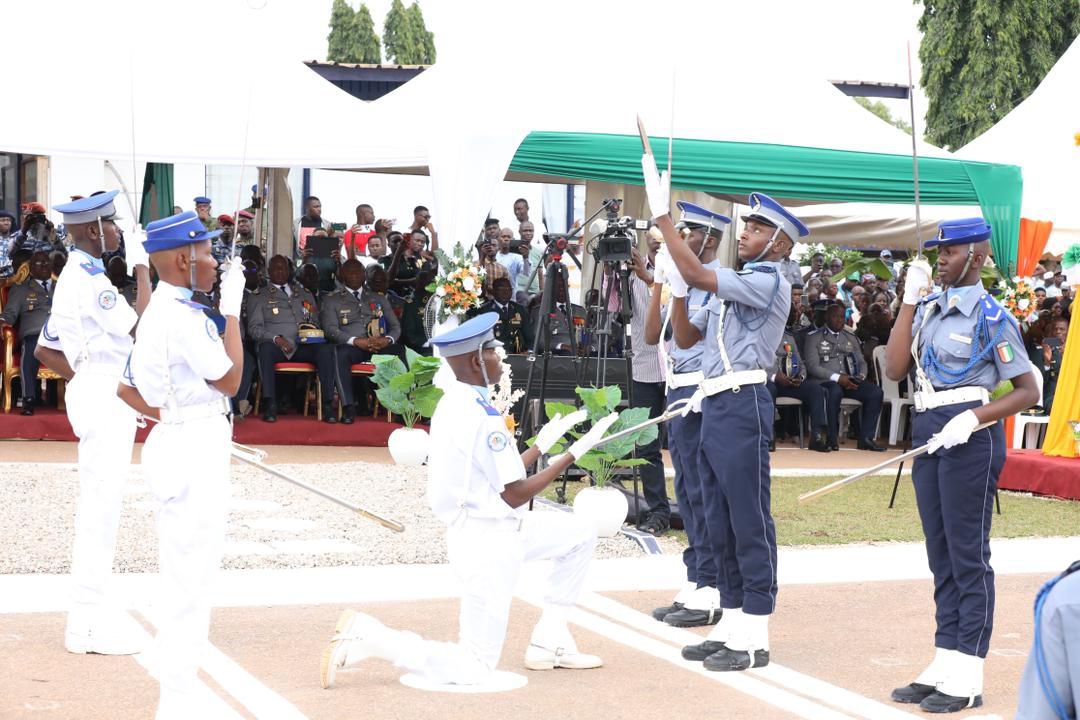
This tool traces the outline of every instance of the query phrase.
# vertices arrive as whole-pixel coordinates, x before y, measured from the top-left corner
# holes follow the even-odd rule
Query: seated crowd
[[[212,250],[220,263],[236,248],[245,266],[247,286],[241,321],[245,348],[243,380],[233,403],[237,417],[246,417],[260,402],[263,421],[274,422],[279,412],[307,405],[309,389],[304,379],[314,368],[323,422],[348,422],[372,412],[370,370],[353,371],[376,355],[405,356],[405,348],[428,355],[424,314],[431,294],[427,289],[437,275],[438,236],[426,207],[416,206],[411,224],[398,231],[393,220],[377,219],[370,204],[358,205],[353,225],[324,221],[318,197],[305,198],[304,214],[294,223],[296,256],[276,255],[267,260],[255,238],[253,208],[230,215],[212,216],[209,198],[198,197],[195,208],[208,229],[223,229]],[[884,249],[879,257],[893,275],[844,273],[844,260],[815,252],[805,274],[795,261],[785,261],[783,270],[793,283],[789,321],[768,385],[774,397],[798,398],[809,419],[809,448],[823,452],[838,449],[844,399],[856,400],[847,432],[860,449],[880,450],[875,441],[884,396],[872,357],[875,348],[886,345],[903,291],[905,266]],[[621,358],[625,336],[617,313],[606,313],[614,329],[603,335],[610,347],[598,348],[593,330],[601,310],[600,292],[590,291],[584,307],[570,302],[562,273],[552,276],[553,309],[542,304],[548,260],[525,199],[515,201],[513,223],[488,218],[475,245],[477,263],[487,271],[480,306],[471,313],[495,312],[501,315],[495,331],[509,353],[526,353],[533,347],[538,326],[545,325],[536,352],[595,354]],[[53,287],[67,257],[63,228],[51,226],[41,205],[28,204],[17,232],[14,214],[0,211],[0,327],[12,329],[9,342],[21,344],[20,377],[37,377],[33,348],[49,312]],[[1024,334],[1031,360],[1044,374],[1044,409],[1051,408],[1073,301],[1060,273],[1038,267],[1037,299]],[[135,288],[121,249],[102,261],[121,298],[135,305]],[[33,382],[23,384],[17,405],[31,415],[41,389]],[[781,413],[776,435],[782,438],[793,433],[797,416]],[[216,315],[217,290],[195,296]],[[288,370],[305,370],[300,378]]]

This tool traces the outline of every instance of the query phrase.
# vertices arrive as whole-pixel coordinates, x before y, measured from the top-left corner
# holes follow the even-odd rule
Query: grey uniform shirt
[[[272,284],[254,291],[246,298],[248,313],[248,332],[250,337],[257,342],[272,342],[277,335],[282,336],[295,346],[298,342],[300,323],[312,323],[317,325],[319,321],[317,304],[313,295],[297,283],[293,283],[288,286],[292,294],[287,294],[277,286]]]
[[[30,335],[36,335],[40,333],[51,311],[53,280],[43,282],[28,278],[12,288],[7,301],[0,316],[0,321],[12,325],[18,324],[19,338],[22,339]]]
[[[913,338],[920,327],[918,352],[920,363],[934,387],[938,390],[964,386],[976,386],[991,390],[1003,380],[1016,377],[1031,371],[1031,366],[1016,320],[979,285],[928,296],[916,307],[912,325]],[[925,357],[928,347],[939,366],[948,370],[936,372],[926,364]]]
[[[383,295],[364,289],[353,291],[343,286],[341,288],[325,296],[320,311],[322,326],[328,341],[338,344],[351,344],[355,338],[382,337],[389,337],[395,342],[399,341],[401,331],[400,322],[393,310],[390,301]]]
[[[675,373],[681,374],[695,372],[701,369],[701,358],[704,348],[704,338],[689,348],[680,348],[673,342],[669,354],[669,360]],[[683,300],[687,306],[687,317],[691,318],[710,303],[713,296],[710,292],[697,288],[689,288],[687,296]],[[704,265],[705,268],[712,270],[720,267],[718,259]],[[661,322],[663,323],[669,311],[669,307],[664,305],[661,309]],[[672,297],[670,302],[679,302],[677,298]],[[669,325],[669,336],[672,331]]]
[[[790,306],[790,283],[780,275],[778,263],[774,262],[749,263],[742,271],[716,267],[717,293],[708,305],[693,316],[690,322],[702,333],[703,341],[701,367],[706,378],[720,377],[725,371],[717,339],[721,307],[725,306],[723,322],[724,345],[734,372],[760,369],[765,371],[774,364],[776,348],[782,337]]]
[[[1075,717],[1080,704],[1080,572],[1074,572],[1057,582],[1046,598],[1039,621],[1042,651],[1045,658],[1049,684],[1053,687],[1068,717]],[[1036,664],[1036,651],[1034,647],[1028,658],[1020,684],[1016,720],[1056,720],[1059,716],[1055,712],[1040,681]]]
[[[822,327],[815,330],[807,335],[804,341],[804,352],[808,375],[813,381],[837,381],[840,375],[845,374],[860,381],[865,380],[867,373],[866,363],[863,356],[861,343],[855,335],[844,327],[836,334],[826,327]]]
[[[777,372],[782,372],[793,380],[802,381],[806,379],[807,375],[806,365],[799,353],[798,346],[794,336],[788,332],[784,332],[781,342],[776,351],[776,360],[770,371],[770,379],[774,379]]]

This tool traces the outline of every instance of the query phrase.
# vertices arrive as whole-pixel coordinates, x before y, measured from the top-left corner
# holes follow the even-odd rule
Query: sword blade
[[[637,126],[644,153],[652,155],[652,152],[647,133],[644,126],[642,118],[637,114]]]
[[[890,466],[919,456],[926,453],[929,448],[929,444],[911,450],[895,457],[886,460],[872,467],[863,470],[822,487],[802,494],[798,498],[799,503],[814,499],[833,492],[849,484],[866,477],[873,475]]]
[[[615,440],[637,432],[649,426],[667,421],[683,414],[685,406],[690,400],[680,400],[673,403],[660,415],[633,426],[604,437],[593,447],[596,448]]]

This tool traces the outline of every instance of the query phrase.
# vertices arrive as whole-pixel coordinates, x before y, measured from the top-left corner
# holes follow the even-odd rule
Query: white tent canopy
[[[1080,128],[1080,39],[1076,39],[1038,86],[1027,98],[996,124],[956,153],[959,157],[1020,165],[1023,169],[1024,183],[1022,214],[1027,219],[1052,221],[1054,225],[1046,251],[1059,255],[1071,244],[1080,242],[1080,202],[1076,199],[1080,188],[1080,148],[1075,147],[1074,136]]]

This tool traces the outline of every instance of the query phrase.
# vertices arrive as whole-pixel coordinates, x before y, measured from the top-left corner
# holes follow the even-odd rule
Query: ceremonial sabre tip
[[[651,155],[652,153],[651,147],[649,141],[648,135],[645,129],[643,121],[639,114],[636,117],[637,126],[642,145],[643,152]]]

